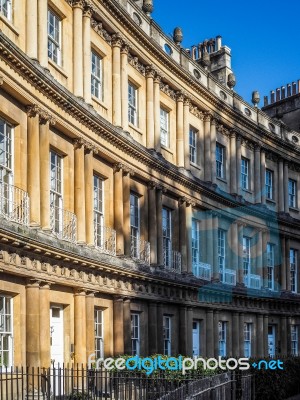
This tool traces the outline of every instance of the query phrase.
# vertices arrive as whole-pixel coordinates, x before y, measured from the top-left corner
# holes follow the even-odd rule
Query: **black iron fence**
[[[182,379],[175,379],[164,372],[148,376],[142,373],[134,372],[114,372],[103,369],[99,370],[89,369],[82,367],[67,367],[63,367],[43,369],[39,368],[27,368],[1,369],[0,374],[0,400],[103,400],[107,399],[114,400],[208,400],[253,400],[254,396],[251,383],[251,375],[244,375],[233,372],[229,372],[211,377],[203,377],[188,375]]]

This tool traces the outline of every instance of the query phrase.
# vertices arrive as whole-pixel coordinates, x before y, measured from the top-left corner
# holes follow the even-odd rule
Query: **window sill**
[[[199,165],[192,162],[190,162],[190,166],[199,170],[200,171],[201,171],[201,167]]]
[[[299,209],[294,207],[289,207],[289,211],[290,210],[294,212],[299,213]]]
[[[276,201],[275,200],[266,198],[266,202],[274,204],[276,204]]]
[[[0,14],[0,21],[1,21],[9,28],[18,36],[20,35],[18,30],[17,29],[13,24],[12,21],[5,17],[4,15]]]
[[[66,72],[61,66],[57,64],[52,60],[49,57],[48,60],[49,65],[50,65],[62,75],[67,79],[68,79],[68,76]]]
[[[131,122],[130,124],[129,122],[128,127],[132,129],[141,135],[143,134],[142,130],[135,125],[134,126]]]
[[[247,193],[251,195],[254,193],[250,190],[248,189],[241,188],[242,191]]]
[[[217,177],[216,178],[216,179],[222,182],[227,184],[228,183],[226,179],[225,178]]]
[[[170,150],[171,149],[161,144],[161,149],[162,149],[171,154],[172,156],[173,154],[174,153]]]
[[[92,95],[92,101],[94,101],[95,102],[107,111],[108,109],[108,108],[103,102],[103,101],[96,97],[97,96]]]

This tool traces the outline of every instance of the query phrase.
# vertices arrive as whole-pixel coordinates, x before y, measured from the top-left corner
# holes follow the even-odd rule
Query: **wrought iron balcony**
[[[223,272],[220,273],[221,281],[223,283],[229,285],[235,286],[236,284],[236,271],[234,270],[228,269],[224,269]]]
[[[167,269],[177,273],[181,273],[182,269],[181,260],[181,253],[176,251],[173,251],[169,249],[164,248],[163,253],[164,263],[164,267]]]
[[[94,239],[95,247],[100,251],[103,253],[115,256],[116,254],[116,231],[113,229],[94,222]]]
[[[24,225],[29,225],[29,198],[28,193],[21,189],[12,185],[8,184],[4,182],[0,182],[0,215],[9,220]]]
[[[54,234],[60,239],[65,240],[71,242],[76,242],[76,227],[77,219],[75,214],[60,207],[56,206],[52,204],[50,206],[50,226],[53,234]]]
[[[150,243],[144,240],[142,240],[138,237],[131,236],[131,256],[133,259],[146,265],[150,265]]]
[[[261,281],[261,277],[258,275],[253,274],[249,274],[244,276],[244,283],[246,287],[259,290],[262,286]]]
[[[212,265],[201,262],[194,262],[193,265],[193,275],[201,279],[209,281],[211,280],[211,266]]]

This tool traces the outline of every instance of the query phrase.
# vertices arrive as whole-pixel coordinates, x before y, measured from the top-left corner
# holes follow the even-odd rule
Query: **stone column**
[[[236,152],[237,150],[237,146],[236,133],[233,131],[231,131],[230,138],[230,192],[233,194],[237,194],[237,156]]]
[[[239,247],[238,226],[237,222],[233,222],[231,225],[231,259],[232,267],[236,272],[236,279],[238,283],[239,265]]]
[[[84,163],[85,159],[84,152],[84,146],[82,141],[83,140],[79,139],[74,141],[74,192],[75,214],[77,218],[77,240],[78,244],[85,244],[86,240],[85,227],[86,222],[85,215],[85,168]]]
[[[243,228],[244,228],[243,224],[238,224],[238,270],[237,281],[239,285],[239,286],[244,285],[244,279],[243,260]]]
[[[38,59],[42,67],[47,68],[48,66],[48,35],[47,28],[48,8],[48,4],[47,0],[38,0],[37,4],[38,10],[37,15],[38,13],[38,39],[37,37],[38,45]],[[36,3],[36,0],[30,2],[31,4]],[[36,21],[33,22],[36,24]]]
[[[151,264],[157,264],[157,221],[156,198],[156,185],[152,183],[154,182],[149,182],[148,187],[148,219],[150,250],[150,260]]]
[[[76,0],[72,2],[73,8],[73,59],[75,60],[73,63],[73,89],[74,95],[79,97],[83,97],[83,0]]]
[[[82,289],[76,289],[74,292],[74,333],[75,355],[75,363],[81,364],[85,364],[87,362],[86,355],[86,346],[87,342],[86,329],[86,292]]]
[[[231,354],[235,357],[239,357],[241,356],[240,347],[240,339],[239,334],[240,330],[239,319],[239,314],[238,312],[234,312],[233,314],[232,321],[232,340],[233,354]]]
[[[260,146],[256,145],[254,148],[254,169],[255,173],[254,178],[254,194],[255,202],[257,203],[261,203],[261,161]]]
[[[281,355],[286,356],[288,355],[287,340],[287,318],[286,316],[282,316],[280,320],[280,333],[281,351]]]
[[[240,135],[238,135],[236,139],[236,168],[237,174],[236,172],[237,186],[237,191],[238,195],[241,195],[241,149],[242,139]]]
[[[121,50],[121,118],[122,126],[125,131],[128,131],[128,57],[129,47],[127,44],[123,44]]]
[[[244,356],[244,319],[245,321],[244,313],[240,313],[239,316],[239,348],[240,352],[239,357]]]
[[[88,361],[88,357],[95,352],[95,304],[94,306],[95,298],[94,293],[90,293],[86,295],[86,358]]]
[[[40,170],[39,147],[39,124],[38,107],[34,105],[27,108],[27,134],[28,156],[28,169],[27,167],[28,174],[27,178],[28,184],[28,192],[30,200],[30,226],[40,226]]]
[[[187,310],[187,353],[186,353],[188,357],[192,357],[193,355],[193,309],[192,307],[188,307]]]
[[[268,230],[264,230],[263,232],[262,230],[262,248],[263,256],[262,260],[263,278],[263,286],[264,288],[268,288],[268,275],[267,256],[267,252],[268,234],[269,234]]]
[[[210,131],[211,140],[211,169],[212,179],[212,183],[216,184],[216,119],[214,118],[212,118],[211,123],[211,128],[210,126],[211,132]]]
[[[183,108],[183,122],[184,142],[184,165],[185,169],[190,169],[189,146],[189,118],[190,110],[189,112],[191,101],[190,103],[190,99],[186,98],[184,99]],[[198,155],[197,153],[197,157],[198,159]]]
[[[185,355],[187,354],[187,309],[184,305],[179,308],[179,353]]]
[[[43,230],[51,230],[50,223],[50,159],[50,153],[49,130],[49,120],[48,116],[40,115],[39,141],[40,143],[39,153],[40,165],[40,200],[41,222],[41,226]]]
[[[123,209],[124,207],[123,216],[123,222],[124,244],[124,254],[127,256],[131,256],[131,242],[130,221],[130,174],[128,170],[124,170],[123,173]]]
[[[182,272],[187,273],[187,245],[186,240],[187,236],[186,215],[186,203],[184,198],[180,198],[178,203],[179,205],[179,241],[180,249],[182,260]]]
[[[213,324],[214,315],[213,310],[207,310],[206,313],[206,357],[214,357],[214,322]]]
[[[121,126],[121,78],[120,74],[121,54],[121,49],[123,42],[120,34],[117,33],[113,35],[112,42],[112,119],[113,125],[117,126]]]
[[[29,280],[26,286],[26,365],[30,367],[40,367],[40,304],[39,281]],[[49,319],[50,322],[50,316]]]
[[[176,130],[177,130],[176,138],[177,160],[177,166],[180,167],[184,167],[184,141],[183,120],[183,106],[184,96],[182,92],[178,92],[177,95],[177,110],[176,114],[177,122]]]
[[[217,283],[220,279],[219,267],[218,262],[218,229],[219,225],[218,216],[217,212],[212,214],[213,234],[213,261],[213,281]]]
[[[116,356],[124,354],[124,306],[123,299],[121,298],[115,298],[113,302],[113,319],[114,351],[114,356]]]
[[[266,166],[265,155],[265,151],[262,147],[261,151],[260,156],[261,154],[261,200],[262,204],[265,204],[266,202],[266,184],[265,180],[266,172]]]
[[[267,357],[268,357],[269,353],[268,348],[268,315],[264,315],[263,322],[263,332],[264,332],[263,336],[264,346],[264,356]]]
[[[290,237],[286,237],[286,251],[285,255],[286,263],[286,287],[287,291],[291,291],[291,278],[290,261]]]
[[[256,246],[256,274],[263,278],[263,246],[262,231],[260,228],[257,232],[258,238]]]
[[[158,74],[154,79],[154,140],[155,150],[159,153],[161,152],[161,148],[160,127],[160,86],[161,78]]]
[[[219,317],[219,312],[220,311],[216,310],[214,312],[213,322],[214,328],[214,334],[213,338],[214,342],[214,356],[216,359],[219,355]]]
[[[192,274],[192,204],[188,202],[186,204],[186,237],[187,255],[186,259],[187,267],[187,272],[188,274]]]
[[[131,303],[130,299],[125,299],[123,304],[123,309],[124,339],[124,353],[127,354],[132,354],[131,335],[131,311],[130,307]]]
[[[280,240],[281,242],[281,290],[285,291],[286,289],[287,291],[287,273],[286,262],[287,264],[286,255],[286,240],[285,236],[282,235]]]
[[[263,319],[263,315],[259,314],[257,317],[257,352],[256,356],[259,357],[263,357],[264,355],[264,330]]]
[[[91,18],[93,11],[92,7],[86,3],[83,12],[83,96],[86,103],[91,104]]]
[[[209,113],[205,113],[204,120],[204,180],[207,182],[212,182],[212,173],[211,154],[211,136],[210,138],[211,133],[210,128],[211,116]]]
[[[154,112],[154,83],[155,71],[151,65],[146,68],[146,135],[147,141],[146,139],[147,148],[151,149],[155,148],[155,144],[154,131],[155,127]]]
[[[51,363],[50,346],[50,285],[47,283],[42,283],[40,287],[39,298],[39,313],[40,339],[39,337],[40,343],[40,366],[43,368],[49,368]]]
[[[116,231],[116,250],[118,256],[124,254],[124,245],[123,222],[123,177],[122,164],[116,164],[114,167],[114,227]]]
[[[163,250],[163,243],[162,222],[162,188],[158,188],[156,194],[156,205],[157,225],[157,264],[159,265],[163,265],[164,263]]]
[[[26,50],[27,54],[30,58],[37,59],[38,51],[37,43],[38,35],[38,27],[37,23],[38,19],[38,11],[37,0],[26,1]]]
[[[288,187],[289,167],[288,162],[284,162],[284,171],[283,186],[279,186],[280,189],[281,187],[280,191],[283,190],[284,192],[284,209],[285,213],[289,214],[289,198]]]
[[[157,303],[153,302],[150,302],[148,308],[148,328],[149,348],[149,355],[151,355],[157,353],[158,349],[157,324]]]
[[[157,306],[157,342],[158,340],[157,346],[157,350],[158,354],[162,354],[164,353],[163,338],[163,305],[162,303],[158,303]]]
[[[284,181],[283,164],[283,161],[284,160],[280,159],[278,165],[278,188],[282,188],[279,190],[278,191],[278,211],[280,212],[284,212],[285,208],[284,207],[284,199],[285,201],[284,190],[285,186]]]
[[[90,246],[94,246],[95,244],[94,232],[93,215],[93,156],[93,152],[91,148],[87,148],[84,157],[84,171],[85,205],[85,220],[86,240],[86,244]]]

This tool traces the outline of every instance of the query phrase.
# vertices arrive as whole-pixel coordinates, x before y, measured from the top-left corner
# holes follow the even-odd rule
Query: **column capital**
[[[177,91],[176,94],[176,98],[177,102],[183,102],[185,97],[185,95],[183,91]]]
[[[204,122],[211,122],[211,121],[213,117],[213,116],[211,112],[212,111],[205,111],[203,114],[204,118]]]
[[[85,1],[83,0],[72,0],[72,7],[75,8],[79,8],[83,9],[85,5]]]
[[[128,42],[124,41],[123,42],[121,46],[121,54],[129,55],[127,54],[129,54],[130,46]]]
[[[78,149],[82,148],[84,146],[84,142],[83,138],[77,138],[73,140],[73,145],[75,150]]]
[[[149,181],[147,184],[148,188],[151,190],[153,190],[154,188],[154,190],[158,188],[158,183],[157,183],[153,181]]]
[[[86,17],[91,18],[93,14],[94,10],[93,5],[89,2],[86,1],[84,4],[83,15],[83,17]]]
[[[40,108],[38,105],[34,104],[30,105],[27,105],[26,107],[26,111],[27,115],[29,118],[33,118],[37,116],[38,114],[39,116]]]
[[[191,103],[191,99],[187,97],[185,97],[184,100],[184,106],[186,107],[190,107]]]
[[[41,282],[40,283],[40,290],[50,290],[51,284],[52,284],[51,282],[43,281]]]
[[[74,295],[75,296],[86,296],[87,292],[87,290],[82,288],[75,288],[73,289]]]
[[[161,83],[162,78],[160,74],[159,73],[158,71],[154,79],[154,83],[159,84]]]
[[[123,37],[119,32],[117,33],[116,33],[112,35],[112,39],[111,42],[113,47],[117,47],[121,48],[125,42]]]
[[[146,66],[145,70],[146,78],[150,78],[154,79],[156,77],[157,73],[157,72],[156,68],[152,65],[147,65],[149,66]]]
[[[260,145],[256,143],[255,145],[254,143],[254,151],[256,152],[260,152],[261,150],[261,146]]]
[[[36,279],[31,278],[27,278],[29,279],[26,279],[26,288],[39,288],[40,286],[41,281]]]
[[[48,112],[44,110],[40,109],[39,116],[39,123],[42,125],[44,125],[48,123],[52,126],[54,126],[56,123],[56,119]]]

